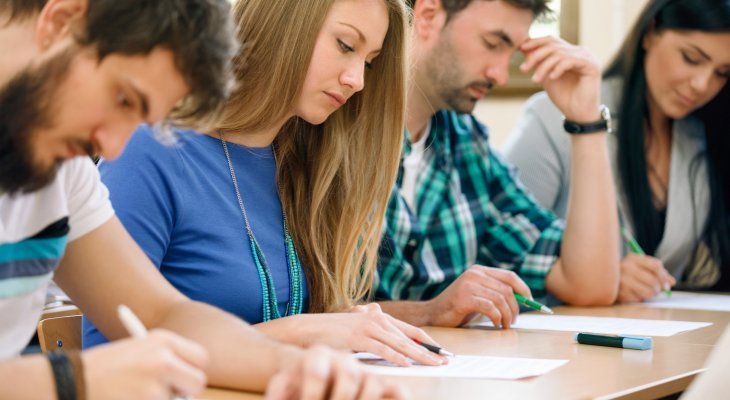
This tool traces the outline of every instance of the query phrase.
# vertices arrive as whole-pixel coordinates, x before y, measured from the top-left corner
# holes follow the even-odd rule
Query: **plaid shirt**
[[[529,286],[536,297],[545,295],[545,278],[559,256],[564,223],[550,212],[540,207],[517,180],[515,174],[489,146],[487,128],[470,115],[441,110],[433,116],[429,135],[416,183],[416,214],[411,210],[399,192],[403,177],[403,167],[401,162],[397,183],[389,202],[385,218],[384,235],[380,246],[376,298],[396,300],[404,299],[423,300],[435,297],[468,268],[474,264],[503,268],[516,272]],[[410,143],[406,134],[404,156],[410,154]]]

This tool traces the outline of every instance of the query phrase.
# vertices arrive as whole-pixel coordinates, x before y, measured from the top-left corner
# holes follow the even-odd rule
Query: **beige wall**
[[[625,34],[632,25],[634,20],[648,0],[580,0],[580,33],[579,38],[580,44],[587,47],[598,59],[602,65],[606,65],[621,43]],[[495,97],[486,98],[478,104],[474,114],[490,127],[492,144],[499,149],[515,125],[527,96],[519,97]]]

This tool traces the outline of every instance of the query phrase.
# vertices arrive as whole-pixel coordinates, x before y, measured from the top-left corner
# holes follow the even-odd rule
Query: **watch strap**
[[[606,131],[610,132],[611,128],[610,120],[611,118],[610,111],[607,106],[601,104],[600,111],[601,119],[591,122],[581,123],[563,118],[563,127],[565,131],[571,134],[586,134]]]

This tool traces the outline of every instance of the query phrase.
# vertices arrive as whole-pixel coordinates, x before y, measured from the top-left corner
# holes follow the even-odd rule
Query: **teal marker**
[[[653,346],[653,341],[651,337],[631,336],[625,336],[621,335],[617,336],[607,335],[603,335],[588,333],[577,333],[575,339],[578,343],[582,344],[602,346],[615,347],[627,349],[642,350],[650,350]]]
[[[538,311],[549,314],[554,314],[554,312],[548,307],[538,302],[531,299],[526,298],[520,294],[515,292],[514,295],[518,303]]]
[[[637,255],[645,256],[645,253],[638,243],[624,227],[621,227],[621,233],[632,253],[639,254]],[[670,288],[667,284],[664,289],[664,293],[665,293],[667,297],[671,297],[672,293]]]

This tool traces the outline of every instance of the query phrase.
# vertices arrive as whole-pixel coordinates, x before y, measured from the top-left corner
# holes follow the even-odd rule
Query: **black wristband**
[[[77,350],[74,350],[66,352],[71,364],[73,373],[73,377],[75,382],[76,400],[86,400],[86,389],[84,372],[83,367],[83,362],[81,356],[81,352]]]
[[[47,357],[50,363],[56,386],[57,400],[76,400],[76,386],[74,378],[73,369],[70,361],[68,357],[64,352],[54,351],[47,352]]]
[[[611,114],[609,108],[604,105],[600,105],[600,119],[597,121],[586,123],[580,123],[563,118],[563,126],[565,131],[571,134],[587,134],[605,131],[609,133],[611,132]]]

